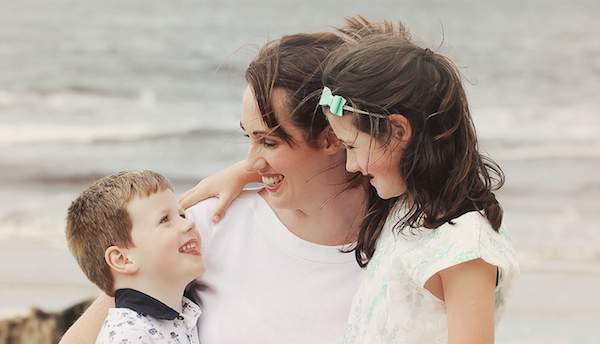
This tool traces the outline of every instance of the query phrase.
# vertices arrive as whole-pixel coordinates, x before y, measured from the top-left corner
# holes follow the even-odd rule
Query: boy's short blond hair
[[[105,252],[108,247],[115,246],[125,248],[134,247],[131,232],[133,226],[131,218],[127,210],[128,203],[136,196],[147,197],[153,194],[168,189],[173,191],[173,187],[166,177],[156,172],[145,170],[135,170],[131,171],[123,171],[103,178],[94,183],[75,200],[68,209],[66,229],[66,236],[69,249],[90,281],[97,285],[100,289],[110,296],[114,296],[114,279],[110,268],[105,260]]]

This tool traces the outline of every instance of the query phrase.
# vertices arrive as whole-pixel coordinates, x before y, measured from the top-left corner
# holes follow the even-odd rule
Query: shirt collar
[[[179,313],[165,304],[154,298],[137,290],[126,288],[118,289],[115,293],[115,306],[118,308],[130,308],[138,313],[148,315],[158,319],[172,320],[178,317]]]

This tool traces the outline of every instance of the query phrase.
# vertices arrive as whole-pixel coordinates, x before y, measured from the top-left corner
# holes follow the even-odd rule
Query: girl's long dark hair
[[[344,97],[356,108],[378,114],[401,114],[409,121],[413,135],[404,150],[400,162],[399,170],[408,190],[404,195],[388,200],[373,200],[360,231],[356,248],[356,256],[361,266],[365,266],[373,256],[377,240],[387,218],[395,204],[401,201],[408,211],[395,226],[401,233],[407,229],[412,232],[421,227],[432,229],[446,223],[469,211],[479,211],[486,217],[494,230],[498,231],[502,223],[503,211],[493,192],[504,184],[504,176],[499,166],[479,153],[476,135],[459,70],[448,58],[416,45],[401,22],[397,30],[390,22],[374,24],[361,17],[347,19],[348,25],[337,30],[349,41],[331,55],[323,71],[323,84],[331,89],[334,94]],[[360,130],[369,134],[382,143],[389,143],[392,134],[392,126],[389,119],[347,112],[343,116],[351,116],[354,125]]]

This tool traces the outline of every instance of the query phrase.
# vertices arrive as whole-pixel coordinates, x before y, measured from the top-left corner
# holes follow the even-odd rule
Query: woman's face
[[[331,180],[331,168],[335,159],[343,161],[343,153],[332,155],[327,153],[322,149],[309,147],[303,139],[302,132],[286,120],[289,109],[286,92],[281,89],[275,89],[271,96],[275,113],[279,123],[291,136],[295,141],[291,146],[279,137],[274,135],[261,119],[261,115],[252,89],[248,86],[243,97],[241,125],[250,139],[250,145],[246,163],[246,171],[251,172],[258,172],[261,176],[269,196],[268,201],[273,208],[295,209],[316,208],[321,206],[321,200],[331,196],[331,186],[341,182]]]

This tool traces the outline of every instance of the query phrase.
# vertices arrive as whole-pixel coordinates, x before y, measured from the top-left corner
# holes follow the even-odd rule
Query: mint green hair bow
[[[325,86],[323,89],[321,97],[319,101],[319,105],[324,106],[328,106],[331,113],[336,115],[342,117],[344,110],[366,115],[372,116],[380,118],[385,118],[386,116],[371,113],[360,110],[350,106],[345,105],[347,102],[347,100],[340,96],[336,95],[334,96],[329,88]]]
[[[329,107],[330,112],[341,117],[343,114],[344,106],[347,101],[342,97],[337,95],[333,96],[332,92],[328,87],[324,87],[319,103],[319,105],[324,105]]]

